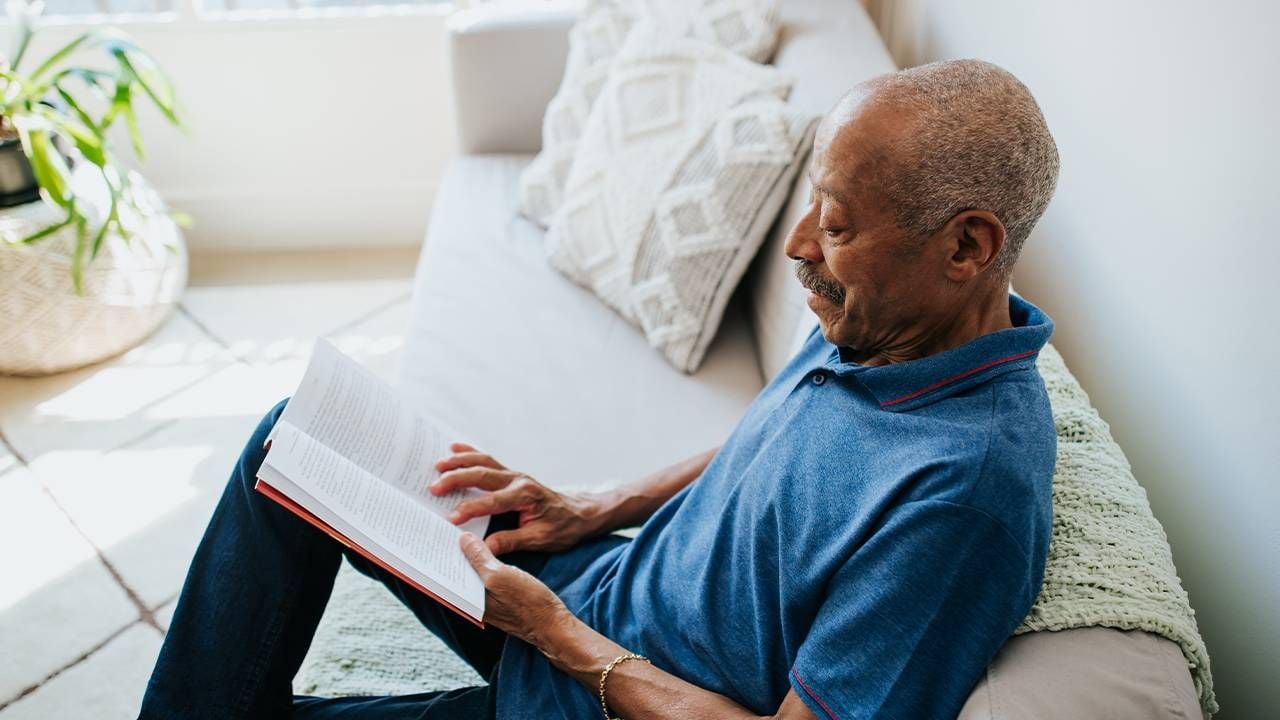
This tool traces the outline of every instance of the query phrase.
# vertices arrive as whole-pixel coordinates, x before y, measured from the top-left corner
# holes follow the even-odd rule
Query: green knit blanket
[[[1124,454],[1055,349],[1049,345],[1040,355],[1038,364],[1052,403],[1058,435],[1058,452],[1053,487],[1054,519],[1043,588],[1030,613],[1014,634],[1095,626],[1152,632],[1176,642],[1184,653],[1205,713],[1217,713],[1207,652],[1174,566],[1165,532],[1152,514],[1144,491],[1134,478]],[[332,695],[417,693],[484,682],[424,628],[379,585],[345,567],[309,655],[294,685],[299,692]]]
[[[1014,634],[1095,626],[1148,631],[1165,637],[1180,645],[1192,675],[1202,708],[1209,715],[1217,712],[1208,654],[1174,564],[1167,536],[1150,509],[1146,493],[1133,476],[1127,459],[1056,349],[1046,345],[1037,363],[1052,404],[1058,438],[1057,458],[1052,490],[1054,518],[1043,587],[1032,609]]]

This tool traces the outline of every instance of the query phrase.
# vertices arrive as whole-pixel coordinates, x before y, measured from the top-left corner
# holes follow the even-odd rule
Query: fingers
[[[482,580],[486,580],[488,575],[500,568],[501,564],[490,551],[487,545],[473,534],[469,533],[461,533],[460,544],[464,556],[481,577]]]
[[[450,515],[449,520],[456,524],[464,522],[472,518],[497,514],[526,507],[536,501],[533,486],[523,484],[502,489],[459,503]]]
[[[475,451],[478,449],[466,443],[460,442],[452,442],[450,445],[450,449],[454,452],[462,452]]]
[[[483,540],[494,555],[502,555],[526,548],[535,538],[533,533],[524,528],[520,528],[512,530],[494,532]]]
[[[487,454],[472,450],[455,450],[454,454],[436,461],[435,467],[440,472],[445,472],[452,469],[476,466],[481,466],[496,469],[506,469],[503,465]],[[454,444],[454,446],[469,447],[461,444]]]
[[[441,495],[458,489],[471,487],[487,490],[496,490],[506,487],[520,474],[511,471],[480,466],[453,469],[440,476],[429,488],[433,495]]]

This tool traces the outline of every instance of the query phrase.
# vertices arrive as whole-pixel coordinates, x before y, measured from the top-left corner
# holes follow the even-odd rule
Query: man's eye
[[[820,228],[820,230],[830,238],[835,238],[844,232],[842,229],[832,228]]]

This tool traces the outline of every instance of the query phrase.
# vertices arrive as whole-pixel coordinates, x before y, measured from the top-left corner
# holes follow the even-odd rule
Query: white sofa
[[[485,8],[459,13],[450,23],[449,46],[460,151],[438,193],[416,275],[414,313],[400,379],[405,390],[499,459],[553,486],[601,486],[636,477],[722,442],[768,377],[780,369],[812,321],[781,247],[787,231],[800,214],[806,193],[803,176],[728,312],[701,370],[692,376],[675,371],[625,320],[547,265],[540,229],[516,214],[517,177],[538,148],[543,110],[559,84],[566,55],[571,8]],[[1202,715],[1178,645],[1152,634],[1098,628],[1023,635],[1008,643],[964,709],[961,718],[1197,718]],[[784,33],[773,63],[796,78],[790,101],[820,114],[855,82],[896,69],[858,0],[784,0]]]

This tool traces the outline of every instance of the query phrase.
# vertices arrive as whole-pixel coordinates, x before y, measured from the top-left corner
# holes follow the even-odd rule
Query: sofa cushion
[[[814,115],[795,110],[784,101],[790,83],[774,69],[745,60],[725,49],[696,40],[667,37],[661,27],[644,20],[633,29],[590,116],[565,187],[564,199],[547,232],[547,256],[552,264],[639,327],[674,366],[687,373],[696,371],[719,325],[723,311],[787,196],[811,137]]]
[[[861,3],[844,0],[807,0],[803,2],[785,2],[780,4],[781,38],[772,64],[794,80],[788,103],[805,112],[825,114],[844,93],[860,81],[897,69]],[[757,343],[760,362],[766,378],[772,378],[790,357],[792,340],[803,317],[805,293],[793,276],[791,264],[783,251],[786,235],[807,209],[808,180],[803,166],[794,181],[789,201],[776,222],[748,277],[751,320]]]
[[[450,168],[436,197],[431,222],[416,274],[413,314],[401,370],[401,385],[422,406],[507,464],[553,485],[579,484],[599,487],[614,480],[630,480],[722,442],[762,385],[744,312],[732,304],[699,372],[688,376],[671,367],[626,320],[550,267],[543,253],[541,229],[516,214],[517,179],[529,156],[461,156]]]
[[[1203,716],[1192,679],[1179,645],[1163,637],[1138,630],[1127,631],[1103,627],[1089,627],[1056,632],[1042,631],[1013,637],[1002,647],[962,709],[957,720],[1074,720],[1081,718],[1100,720],[1200,720]]]

